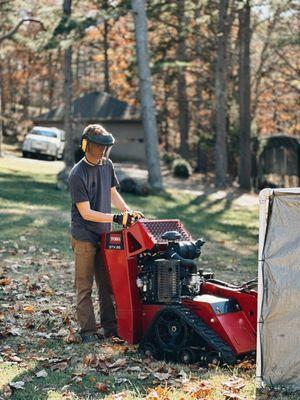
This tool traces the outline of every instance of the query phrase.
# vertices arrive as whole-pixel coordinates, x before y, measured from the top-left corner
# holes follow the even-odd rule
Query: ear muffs
[[[82,138],[81,144],[81,148],[84,153],[85,153],[87,148],[88,142],[89,141],[85,138]]]

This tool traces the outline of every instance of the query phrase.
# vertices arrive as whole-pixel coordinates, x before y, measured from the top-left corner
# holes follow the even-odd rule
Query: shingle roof
[[[139,109],[117,99],[105,92],[94,91],[83,95],[76,99],[72,102],[73,108],[73,118],[76,120],[85,121],[89,121],[91,122],[95,120],[99,121],[109,121],[113,120],[118,121],[141,121],[141,113]],[[50,111],[36,118],[39,121],[62,121],[64,118],[64,106],[62,105],[57,108]]]

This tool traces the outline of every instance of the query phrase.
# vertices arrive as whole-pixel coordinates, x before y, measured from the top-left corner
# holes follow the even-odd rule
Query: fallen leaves
[[[9,385],[11,388],[18,389],[24,389],[25,382],[23,381],[15,381],[17,382],[13,382],[9,383]]]
[[[204,398],[207,398],[207,396],[211,395],[214,389],[210,382],[206,380],[203,380],[199,382],[187,382],[185,386],[183,387],[183,391],[189,394],[190,398],[190,399],[194,399],[196,400]]]
[[[147,379],[150,375],[150,373],[146,373],[142,372],[138,374],[137,377],[139,380],[143,380]]]
[[[69,358],[56,358],[50,359],[48,360],[48,364],[51,370],[54,371],[65,371],[69,366],[69,362],[71,359],[71,357],[67,357]]]
[[[92,366],[94,367],[98,365],[98,360],[96,355],[94,354],[87,354],[89,355],[85,355],[83,360],[83,364],[87,366]]]
[[[222,383],[224,390],[221,392],[225,399],[226,400],[240,400],[244,399],[239,395],[239,393],[245,386],[245,381],[243,378],[235,377],[236,376],[232,377],[227,381]]]
[[[18,363],[18,364],[23,362],[23,358],[22,360],[15,351],[9,346],[3,346],[0,353],[4,360],[11,363]]]
[[[35,377],[42,378],[47,377],[48,375],[47,371],[43,369],[43,370],[40,371],[35,374],[37,376]]]
[[[17,328],[10,325],[7,325],[5,328],[4,332],[4,336],[8,335],[17,336],[21,336],[22,334],[22,332],[20,328]]]
[[[42,295],[47,296],[53,296],[54,292],[52,288],[51,288],[47,285],[43,285],[45,286],[41,287],[41,291]]]
[[[69,328],[69,332],[68,335],[65,340],[67,344],[68,343],[78,343],[80,342],[79,338],[76,337],[73,329],[71,328]]]
[[[0,313],[1,336],[11,345],[0,347],[0,359],[14,368],[22,369],[24,363],[25,375],[19,375],[19,380],[4,387],[1,393],[3,398],[12,397],[15,390],[23,390],[30,378],[37,385],[52,384],[52,376],[61,373],[68,378],[65,387],[67,399],[70,387],[80,385],[88,391],[87,396],[98,391],[98,396],[103,397],[109,393],[114,400],[124,400],[129,397],[128,392],[117,390],[136,386],[150,387],[146,394],[148,400],[168,400],[175,397],[172,392],[180,391],[189,400],[214,399],[216,389],[210,382],[195,376],[206,371],[200,371],[198,366],[187,368],[155,361],[149,358],[141,359],[135,346],[129,345],[120,339],[115,338],[95,344],[92,351],[79,344],[79,337],[76,333],[77,323],[75,319],[75,296],[71,285],[72,279],[65,275],[67,270],[71,275],[73,266],[67,265],[62,269],[63,262],[56,251],[43,255],[41,259],[32,259],[38,255],[37,248],[32,248],[23,259],[7,263],[8,268],[4,267],[0,278],[0,291],[4,293],[5,302]],[[218,384],[218,396],[224,400],[238,400],[242,398],[244,381],[234,377]],[[249,361],[244,361],[237,366],[246,375],[255,365]],[[34,363],[35,367],[30,370],[29,361]],[[17,253],[22,249],[15,249]],[[112,391],[119,391],[115,395]]]
[[[148,400],[169,400],[169,395],[170,393],[168,389],[159,387],[157,387],[153,389],[148,389],[147,392],[148,392],[146,398]]]
[[[127,364],[127,360],[125,358],[119,359],[118,358],[115,362],[108,365],[108,368],[113,369],[117,369],[124,368]]]
[[[11,284],[12,280],[11,278],[7,277],[8,278],[4,278],[0,279],[0,286],[6,286]]]
[[[104,383],[97,382],[95,385],[95,387],[99,392],[104,393],[108,393],[109,391],[108,386]]]
[[[160,381],[166,381],[172,376],[168,373],[165,373],[155,372],[154,371],[153,376]]]
[[[34,313],[35,309],[34,306],[27,306],[23,308],[23,311],[26,313],[32,313],[30,314]]]
[[[69,366],[67,362],[60,362],[58,363],[57,363],[51,366],[51,370],[54,371],[65,371],[68,367]]]
[[[124,358],[117,359],[116,361],[112,362],[112,359],[110,355],[104,356],[98,356],[95,354],[86,354],[83,359],[83,363],[86,367],[90,367],[105,375],[109,375],[110,371],[116,372],[120,370],[125,370],[124,368],[126,367],[127,363],[126,359]]]
[[[8,385],[6,385],[2,390],[4,399],[5,398],[9,398],[11,397],[13,393],[11,387]]]
[[[9,361],[18,363],[22,362],[22,359],[16,355],[8,355],[7,358]]]
[[[256,369],[256,365],[254,360],[250,360],[246,359],[247,360],[244,360],[238,364],[238,368],[244,370],[252,370]]]
[[[234,392],[239,392],[245,385],[245,380],[242,378],[237,377],[233,377],[228,380],[229,381],[223,382],[222,381],[222,385],[228,389]]]

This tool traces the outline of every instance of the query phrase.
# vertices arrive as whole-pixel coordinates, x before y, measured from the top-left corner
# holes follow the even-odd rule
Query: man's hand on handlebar
[[[134,210],[133,212],[132,210],[133,215],[136,220],[139,220],[140,218],[144,218],[144,214],[140,211]]]
[[[113,222],[117,223],[125,228],[129,227],[131,226],[141,218],[144,218],[144,216],[142,212],[138,211],[125,211],[125,212],[117,214],[114,214],[113,218]]]

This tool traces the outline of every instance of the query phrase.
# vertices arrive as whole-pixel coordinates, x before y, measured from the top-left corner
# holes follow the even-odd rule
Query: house
[[[139,109],[119,100],[105,92],[94,91],[85,94],[76,99],[72,102],[74,127],[74,134],[76,143],[79,147],[82,131],[86,125],[94,123],[103,125],[105,129],[112,133],[116,139],[116,143],[112,149],[111,158],[115,161],[145,162],[146,157],[144,135],[142,123],[141,112]],[[38,117],[34,121],[34,125],[53,126],[63,130],[64,122],[64,109],[63,105],[46,113]]]

